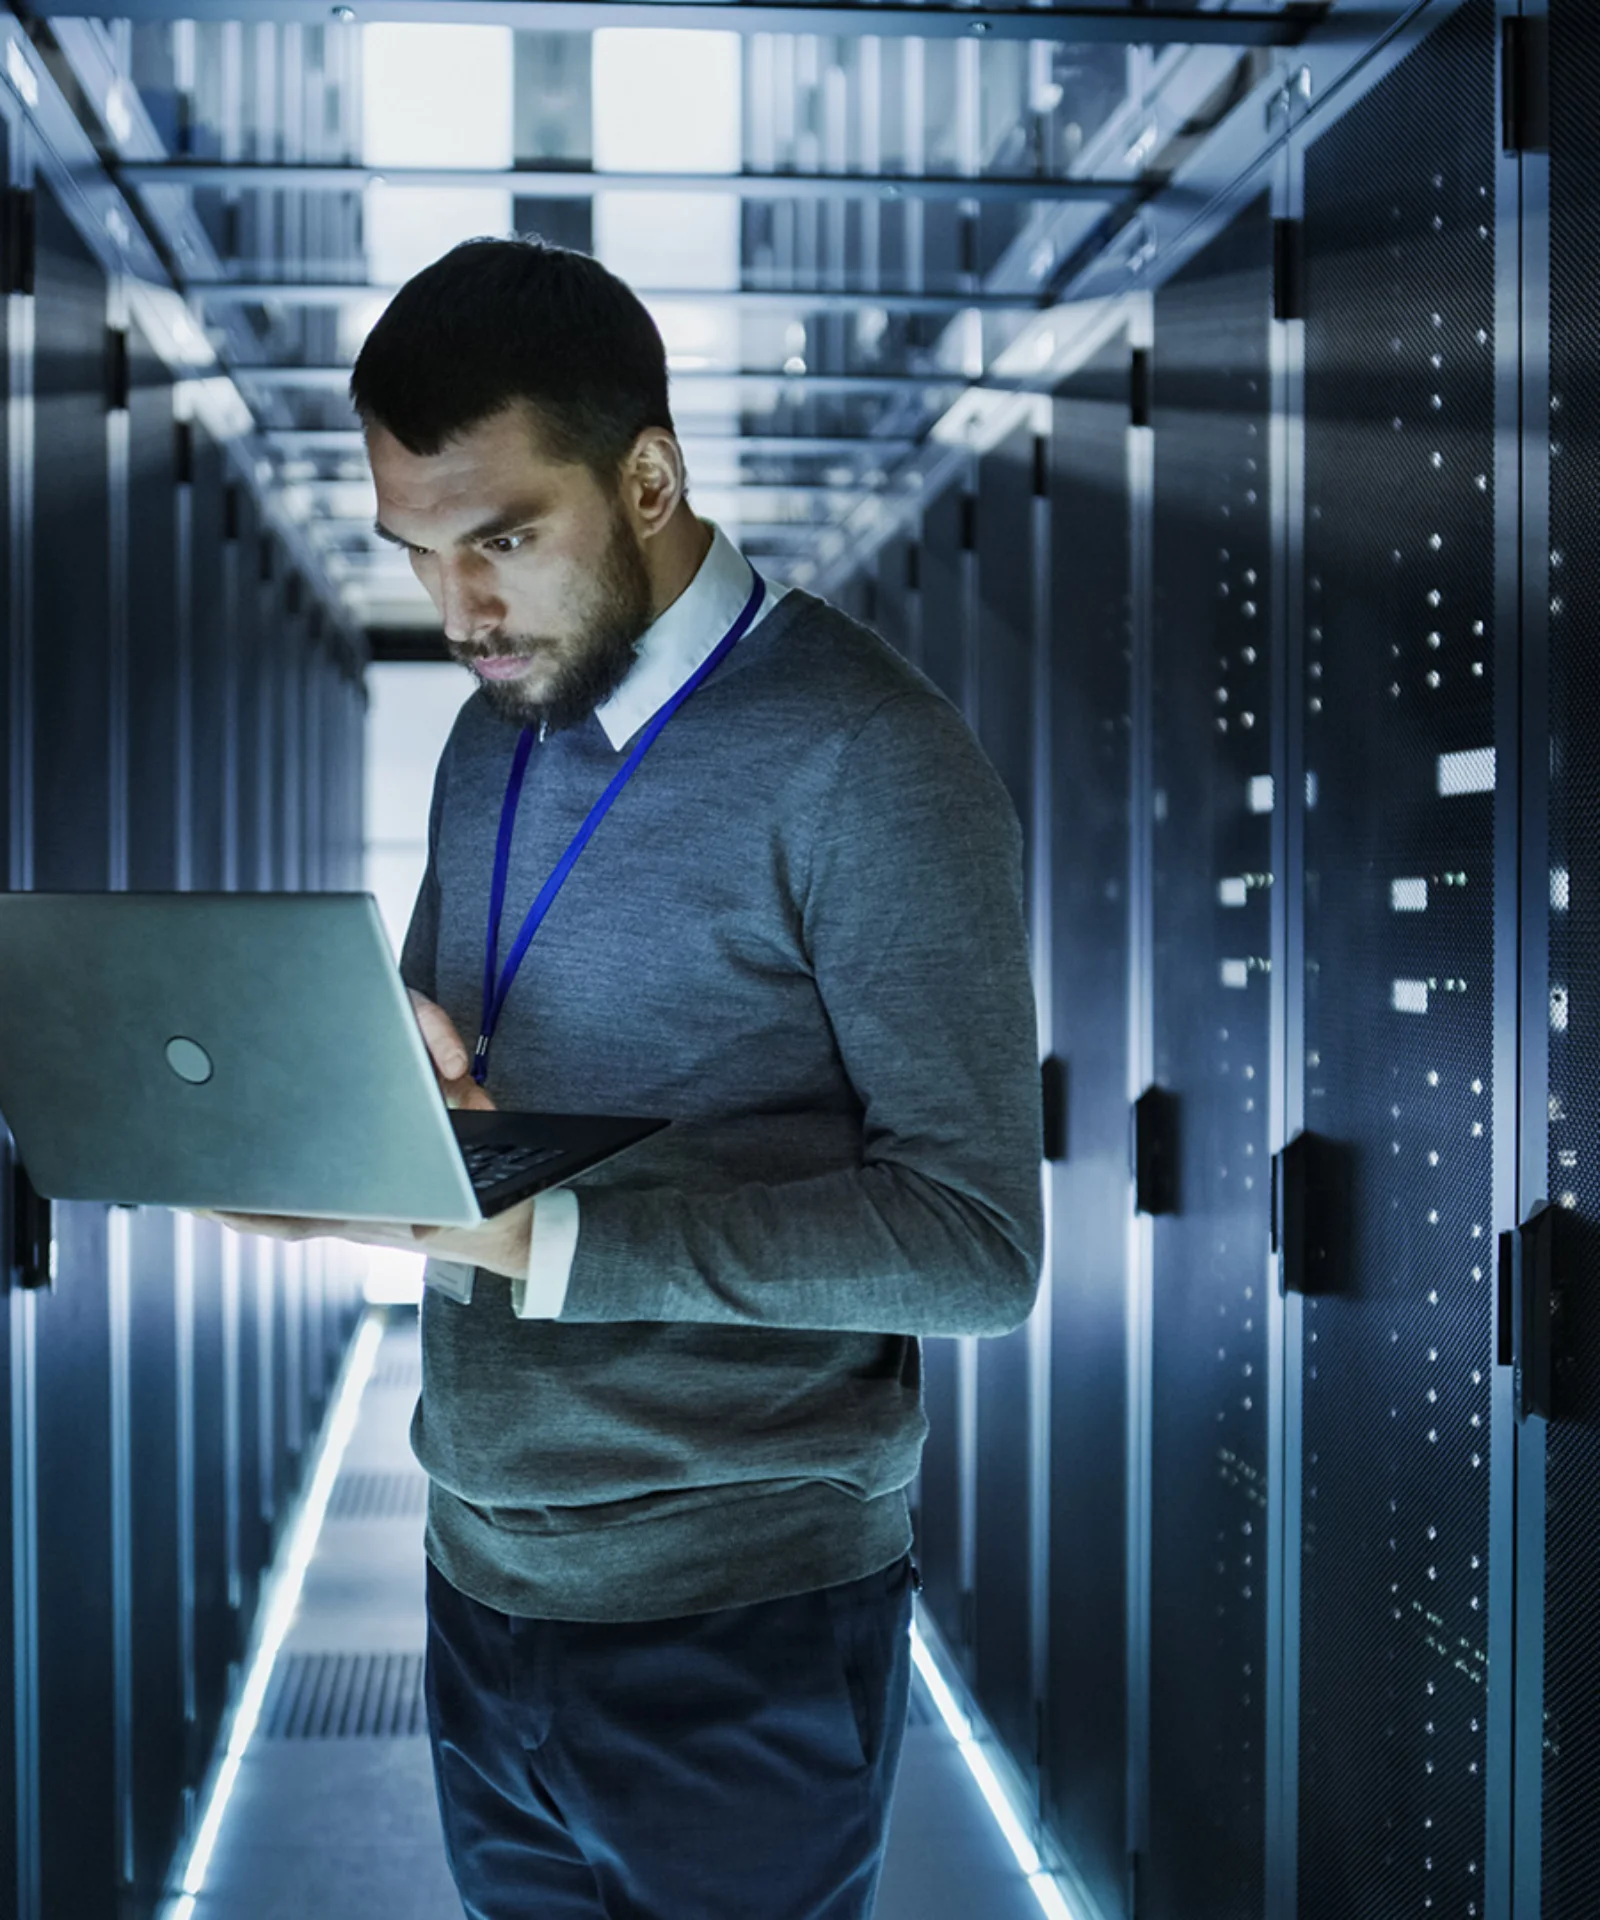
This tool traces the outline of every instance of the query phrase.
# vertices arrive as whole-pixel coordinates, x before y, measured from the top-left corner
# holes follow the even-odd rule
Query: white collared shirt
[[[705,521],[713,529],[712,545],[689,585],[646,631],[639,642],[635,663],[616,692],[594,711],[611,744],[619,753],[710,655],[736,621],[751,593],[753,568],[717,524]],[[527,1278],[511,1280],[512,1311],[520,1318],[556,1318],[564,1304],[579,1234],[579,1200],[570,1189],[558,1188],[540,1195],[536,1201]],[[760,623],[789,589],[769,581],[750,630]]]

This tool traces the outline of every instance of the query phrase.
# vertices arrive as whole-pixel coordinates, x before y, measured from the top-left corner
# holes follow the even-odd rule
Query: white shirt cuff
[[[540,1194],[535,1203],[527,1277],[511,1279],[511,1297],[514,1314],[521,1319],[555,1319],[564,1306],[579,1235],[579,1207],[577,1195],[567,1188],[556,1188]]]

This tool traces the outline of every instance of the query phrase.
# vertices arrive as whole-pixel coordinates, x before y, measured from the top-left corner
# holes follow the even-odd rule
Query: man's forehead
[[[508,413],[495,416],[447,442],[436,454],[415,455],[377,422],[368,429],[368,452],[382,520],[392,526],[396,518],[424,516],[432,523],[461,520],[465,526],[515,508],[547,510],[582,489],[587,471],[580,463],[553,460],[540,445],[528,419]]]
[[[412,490],[454,487],[478,476],[532,478],[555,485],[571,478],[577,463],[552,458],[530,412],[523,406],[507,408],[450,437],[435,453],[414,453],[380,423],[372,422],[367,429],[368,456],[376,478],[381,482]]]

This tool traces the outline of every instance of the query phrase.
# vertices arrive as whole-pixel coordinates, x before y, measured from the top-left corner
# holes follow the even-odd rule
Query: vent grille
[[[369,1386],[380,1388],[397,1388],[420,1389],[421,1381],[420,1356],[413,1353],[380,1354],[369,1380]]]
[[[420,1737],[427,1731],[423,1691],[424,1655],[423,1654],[304,1654],[285,1657],[276,1669],[263,1708],[262,1728],[266,1737],[281,1739],[368,1739]]]
[[[413,1471],[397,1473],[345,1473],[336,1481],[327,1508],[327,1518],[334,1520],[376,1519],[405,1519],[422,1517],[426,1511],[428,1482],[423,1473]]]

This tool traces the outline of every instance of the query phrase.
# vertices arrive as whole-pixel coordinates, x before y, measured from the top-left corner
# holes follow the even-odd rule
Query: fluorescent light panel
[[[921,1678],[1040,1907],[1050,1920],[1079,1920],[1063,1895],[1058,1879],[1044,1867],[1006,1791],[974,1735],[972,1722],[949,1689],[924,1639],[913,1624],[911,1636],[912,1659]]]
[[[591,101],[594,162],[597,171],[734,173],[743,164],[743,42],[736,34],[677,29],[597,29],[592,38]],[[594,252],[608,268],[633,286],[737,289],[741,278],[741,209],[736,196],[649,194],[599,191],[593,198]],[[709,303],[660,302],[651,311],[666,346],[670,371],[741,365],[741,317],[734,309]],[[721,407],[697,394],[695,418],[700,425],[736,432],[739,419],[737,391],[730,388]],[[720,522],[736,542],[740,529],[730,515]],[[661,101],[671,100],[672,112],[663,114]]]
[[[513,36],[509,27],[375,24],[362,29],[363,160],[367,165],[507,169],[513,165]],[[366,189],[365,224],[369,279],[382,285],[401,283],[465,238],[510,234],[513,218],[511,190],[396,188],[377,182]],[[341,317],[341,347],[353,354],[381,310],[380,304],[348,308]]]
[[[295,1612],[332,1490],[357,1419],[360,1403],[384,1332],[381,1318],[369,1313],[358,1330],[328,1422],[315,1469],[278,1569],[264,1594],[257,1648],[234,1712],[226,1753],[215,1777],[181,1876],[181,1892],[167,1920],[192,1920],[196,1899],[203,1891],[227,1806],[236,1784],[243,1756],[255,1731],[276,1658]]]

